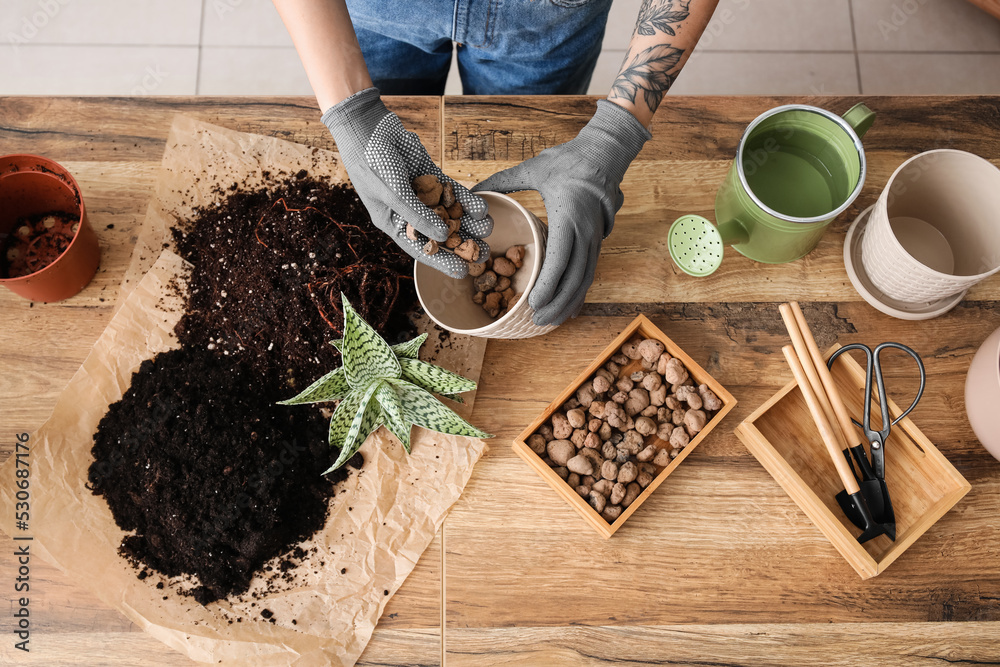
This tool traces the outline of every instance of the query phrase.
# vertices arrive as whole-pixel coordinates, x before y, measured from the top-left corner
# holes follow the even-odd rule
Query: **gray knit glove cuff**
[[[540,325],[559,324],[578,312],[593,281],[603,239],[611,232],[616,214],[624,202],[620,184],[629,166],[651,135],[630,112],[611,102],[599,100],[595,114],[575,138],[566,143],[551,147],[523,163],[497,173],[474,187],[474,191],[491,190],[505,193],[522,190],[536,190],[542,195],[548,218],[548,239],[542,269],[529,295],[529,303],[535,311],[534,322]]]
[[[597,111],[589,122],[569,144],[585,155],[587,159],[601,166],[609,178],[618,183],[622,181],[629,166],[652,135],[631,113],[622,107],[605,99],[597,101]]]
[[[422,250],[430,238],[443,244],[448,236],[448,227],[441,217],[419,200],[411,184],[415,177],[427,174],[434,174],[442,184],[451,183],[456,198],[463,208],[459,233],[462,240],[473,239],[480,248],[478,262],[489,258],[489,246],[482,240],[492,232],[493,221],[487,214],[487,203],[444,174],[429,156],[416,134],[406,131],[399,118],[384,106],[377,88],[372,87],[359,92],[331,107],[322,115],[322,121],[331,132],[353,185],[372,217],[373,223],[416,259],[459,279],[468,274],[468,263],[456,255],[443,249],[430,256]],[[416,239],[407,238],[406,231],[407,222],[417,231]]]

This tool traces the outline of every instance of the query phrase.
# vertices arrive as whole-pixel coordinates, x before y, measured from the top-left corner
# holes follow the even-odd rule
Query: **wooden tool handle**
[[[855,428],[850,416],[845,407],[833,377],[822,356],[807,324],[799,304],[794,301],[788,304],[793,314],[813,362],[818,372],[826,393],[840,426],[844,440],[847,446],[854,447],[861,444],[862,440],[859,431]]]
[[[798,358],[808,379],[810,385],[819,402],[828,421],[832,426],[840,448],[844,449],[848,446],[847,435],[842,432],[842,425],[838,426],[839,423],[830,399],[819,374],[818,366],[822,361],[817,362],[811,355],[811,351],[806,342],[805,337],[812,339],[811,335],[803,330],[793,311],[793,305],[797,306],[796,302],[788,304],[780,304],[779,310]]]
[[[844,485],[845,490],[850,494],[859,492],[860,488],[848,466],[847,462],[842,453],[833,429],[824,412],[809,382],[792,346],[786,345],[782,349],[787,362],[790,367],[804,397],[807,405]]]

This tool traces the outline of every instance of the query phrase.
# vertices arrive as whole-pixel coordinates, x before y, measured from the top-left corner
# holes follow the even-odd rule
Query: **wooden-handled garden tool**
[[[849,519],[864,532],[856,539],[863,543],[886,532],[885,527],[874,520],[869,511],[856,480],[841,452],[840,443],[806,374],[803,365],[813,363],[808,356],[800,362],[793,347],[786,345],[781,349],[793,373],[830,456],[844,485],[844,492],[849,502],[848,506],[841,505]]]
[[[885,533],[894,541],[896,529],[894,514],[885,481],[876,475],[866,453],[860,433],[854,426],[840,395],[831,373],[819,350],[797,301],[779,306],[784,323],[813,390],[821,404],[827,418],[839,436],[839,445],[853,475],[859,486],[868,508],[874,519],[885,527]],[[836,497],[846,515],[851,516],[848,509],[854,506],[845,492]],[[865,528],[855,521],[859,528]]]

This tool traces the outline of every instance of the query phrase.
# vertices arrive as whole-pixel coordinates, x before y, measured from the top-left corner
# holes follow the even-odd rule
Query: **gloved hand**
[[[442,250],[434,255],[428,255],[422,251],[429,237],[443,244],[448,236],[448,227],[442,219],[418,199],[411,184],[413,178],[426,174],[435,174],[442,184],[452,183],[455,196],[464,209],[459,232],[462,239],[474,239],[481,249],[477,261],[485,261],[489,256],[489,246],[481,240],[492,232],[492,220],[487,214],[487,203],[444,174],[427,153],[416,134],[405,130],[399,118],[384,106],[377,88],[372,87],[356,93],[328,109],[321,118],[333,136],[353,185],[372,217],[374,223],[415,259],[457,278],[466,277],[469,265],[458,256]],[[418,232],[416,241],[405,236],[407,221]]]
[[[535,311],[534,322],[539,325],[560,324],[580,310],[593,279],[603,239],[611,232],[615,215],[623,203],[623,195],[619,186],[628,167],[651,135],[629,111],[607,100],[599,100],[596,114],[573,140],[547,149],[536,156],[516,166],[497,173],[473,187],[473,191],[491,190],[505,193],[523,190],[537,190],[542,196],[548,216],[548,237],[545,256],[539,277],[529,295],[529,303]]]

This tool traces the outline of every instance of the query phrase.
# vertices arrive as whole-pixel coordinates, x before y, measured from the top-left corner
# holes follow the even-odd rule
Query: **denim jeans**
[[[347,5],[373,82],[385,94],[443,95],[454,43],[464,94],[586,94],[601,47],[611,0],[377,0],[347,0]]]

